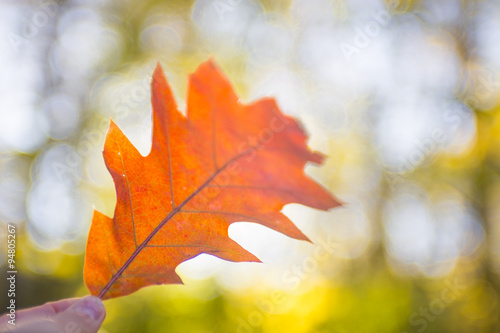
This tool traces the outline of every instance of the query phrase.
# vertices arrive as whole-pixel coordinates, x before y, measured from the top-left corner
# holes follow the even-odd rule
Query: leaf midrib
[[[233,158],[228,161],[220,168],[215,171],[211,177],[210,177],[197,189],[180,204],[173,209],[158,225],[148,236],[135,250],[132,254],[116,273],[112,277],[106,285],[100,292],[98,295],[99,298],[102,298],[116,281],[118,280],[121,275],[128,267],[134,260],[143,249],[147,246],[149,242],[164,225],[178,213],[180,212],[183,206],[184,206],[193,198],[198,194],[221,172],[230,164],[236,161],[249,153],[253,150],[259,148],[258,147],[251,147],[237,155]]]

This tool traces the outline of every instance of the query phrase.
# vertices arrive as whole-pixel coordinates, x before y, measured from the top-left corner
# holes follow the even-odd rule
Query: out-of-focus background
[[[17,305],[25,308],[49,301],[88,294],[82,279],[85,244],[93,208],[112,217],[115,199],[113,183],[103,164],[101,152],[109,118],[113,119],[144,155],[149,151],[151,131],[150,78],[157,60],[161,62],[181,108],[185,109],[186,79],[199,63],[212,56],[233,83],[238,94],[246,103],[264,96],[275,96],[283,111],[299,119],[310,135],[310,146],[329,155],[323,167],[307,166],[307,172],[348,204],[326,213],[298,205],[285,206],[285,212],[316,244],[293,240],[264,227],[242,222],[230,227],[230,236],[259,257],[264,264],[229,263],[204,254],[177,268],[186,285],[148,287],[130,296],[106,301],[107,318],[100,332],[243,332],[500,332],[500,238],[500,2],[493,0],[388,1],[336,0],[192,0],[188,1],[128,0],[2,0],[0,6],[0,244],[6,244],[8,224],[17,226]],[[7,246],[1,245],[0,258],[1,271],[6,272]],[[1,291],[3,313],[7,291]]]

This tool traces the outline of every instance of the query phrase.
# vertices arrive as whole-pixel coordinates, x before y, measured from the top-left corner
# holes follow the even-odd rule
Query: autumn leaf
[[[306,144],[307,136],[297,122],[280,111],[273,98],[265,98],[250,104],[244,104],[239,100],[228,81],[211,60],[201,65],[188,79],[187,117],[179,111],[160,64],[154,71],[152,83],[153,125],[152,147],[148,156],[142,156],[112,120],[107,134],[103,153],[106,165],[115,183],[117,200],[113,219],[95,211],[88,238],[84,270],[84,281],[91,294],[106,299],[127,295],[145,286],[156,284],[183,283],[174,270],[181,263],[202,253],[210,254],[226,260],[238,262],[260,260],[227,236],[230,223],[242,221],[259,223],[295,239],[309,240],[281,211],[285,204],[297,203],[323,210],[338,206],[339,202],[321,186],[303,173],[306,162],[322,163],[323,158],[321,154],[310,151]]]

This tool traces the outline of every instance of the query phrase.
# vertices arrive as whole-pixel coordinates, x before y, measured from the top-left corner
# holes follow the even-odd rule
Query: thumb
[[[53,317],[53,321],[62,333],[96,333],[99,329],[106,315],[104,306],[102,302],[98,297],[92,296],[88,296],[81,299]]]

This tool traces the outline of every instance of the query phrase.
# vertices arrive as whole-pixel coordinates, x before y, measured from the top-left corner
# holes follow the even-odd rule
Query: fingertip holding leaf
[[[127,295],[147,285],[183,283],[174,270],[181,263],[205,252],[226,260],[238,262],[247,261],[261,261],[227,236],[230,223],[242,221],[259,223],[295,239],[310,241],[281,211],[286,204],[297,203],[326,211],[341,204],[328,191],[304,174],[303,168],[307,162],[322,163],[323,155],[309,150],[306,143],[307,136],[297,122],[280,111],[274,99],[266,98],[246,105],[240,103],[230,83],[210,59],[202,64],[189,78],[186,117],[179,111],[160,64],[155,69],[152,80],[153,134],[151,152],[143,157],[112,120],[106,138],[103,154],[106,165],[115,183],[117,201],[113,219],[95,211],[88,237],[84,269],[84,281],[91,294],[106,299]]]

